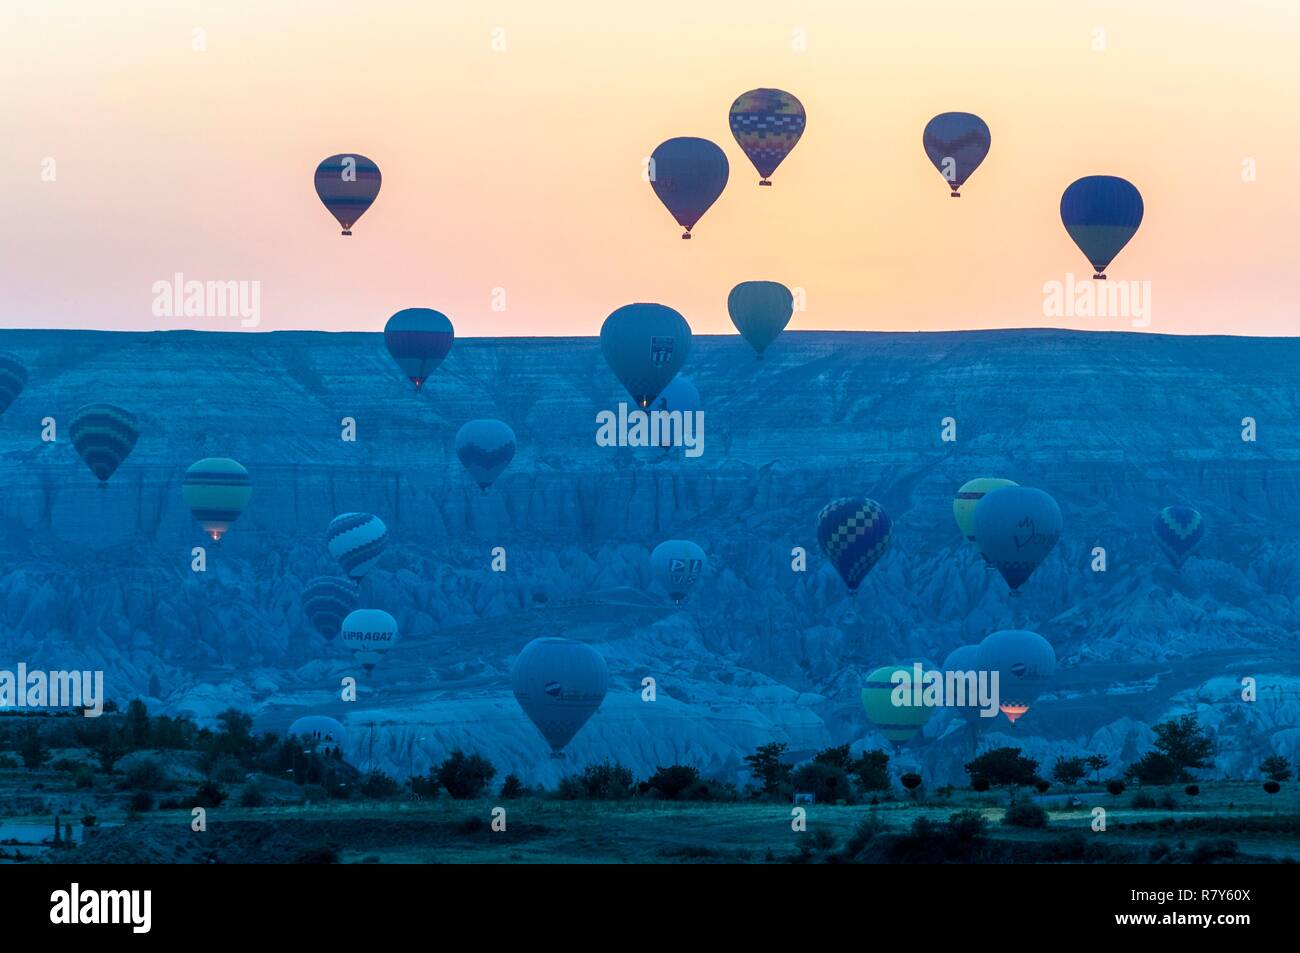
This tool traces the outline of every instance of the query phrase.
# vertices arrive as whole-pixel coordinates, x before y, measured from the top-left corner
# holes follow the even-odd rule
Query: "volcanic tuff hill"
[[[1054,688],[1013,730],[1002,718],[986,733],[1049,762],[1060,752],[1102,751],[1121,762],[1146,747],[1154,720],[1192,709],[1219,735],[1221,770],[1240,774],[1273,749],[1294,755],[1300,733],[1300,507],[1300,340],[1029,331],[926,334],[786,333],[759,363],[738,337],[697,338],[685,371],[700,389],[705,413],[705,455],[597,447],[595,414],[625,398],[592,339],[461,339],[421,395],[399,376],[377,334],[3,331],[0,347],[22,355],[32,372],[26,390],[1,418],[0,667],[104,668],[110,695],[145,695],[155,673],[160,696],[150,707],[207,717],[232,704],[257,712],[260,726],[283,729],[298,714],[326,710],[350,724],[349,760],[403,774],[461,744],[530,780],[552,781],[575,765],[612,756],[643,774],[675,760],[744,781],[742,756],[760,743],[782,738],[797,752],[847,740],[881,746],[857,703],[861,675],[878,664],[921,657],[938,663],[953,647],[1014,624],[1041,632],[1061,660]],[[341,648],[308,631],[297,600],[306,579],[335,570],[322,541],[329,518],[348,509],[378,513],[393,538],[362,599],[397,616],[404,638],[354,706],[337,702],[338,678],[355,668]],[[958,534],[949,509],[955,487],[974,475],[1002,475],[1054,494],[1066,519],[1062,542],[1013,603]],[[611,669],[610,697],[556,764],[509,694],[509,662],[527,640],[546,633],[597,642]],[[877,498],[896,521],[891,550],[862,587],[854,609],[815,546],[814,518],[827,499],[855,493]],[[207,455],[234,456],[253,474],[254,498],[201,575],[189,571],[190,548],[205,542],[181,501],[180,478],[190,462]],[[142,438],[107,490],[98,488],[65,436],[74,409],[96,399],[122,404],[138,415]],[[460,423],[482,415],[505,419],[519,436],[519,456],[489,495],[480,495],[451,450]],[[648,549],[669,537],[693,538],[708,552],[711,572],[680,613],[650,583]],[[1149,536],[1154,511],[1179,500],[1203,510],[1208,537],[1178,577]],[[942,712],[899,760],[940,779],[957,778],[971,740]],[[1240,675],[1260,678],[1260,701],[1238,702]],[[489,572],[491,547],[507,548],[508,573]],[[809,572],[791,572],[793,546],[809,549]],[[59,421],[59,441],[40,442],[41,418]],[[658,679],[658,701],[640,701],[641,678]],[[941,420],[956,418],[958,442],[940,442]],[[1094,546],[1106,547],[1108,571],[1090,571]],[[357,442],[340,440],[342,417],[356,418]],[[1242,418],[1257,420],[1258,441],[1241,440]]]

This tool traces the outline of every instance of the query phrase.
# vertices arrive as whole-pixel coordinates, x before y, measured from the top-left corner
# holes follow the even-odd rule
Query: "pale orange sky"
[[[1108,271],[1112,279],[1151,281],[1153,332],[1297,334],[1300,120],[1300,2],[993,2],[952,9],[912,3],[495,2],[6,0],[0,7],[0,161],[4,161],[3,326],[239,330],[238,318],[155,318],[152,285],[181,271],[188,279],[261,281],[262,329],[379,330],[393,311],[418,305],[446,311],[460,336],[597,333],[606,314],[629,301],[656,300],[681,310],[697,333],[732,333],[725,296],[737,281],[762,277],[805,289],[807,306],[790,327],[894,330],[1037,326],[1132,330],[1125,319],[1045,319],[1043,283],[1091,273],[1058,221],[1060,192],[1082,174],[1115,174],[1134,181],[1146,201],[1145,223]],[[660,141],[679,134],[710,137],[728,153],[732,180],[688,242],[641,177],[641,161]],[[765,189],[729,133],[727,109],[737,94],[759,85],[789,89],[806,104],[808,132]],[[993,130],[990,156],[954,201],[920,147],[927,119],[950,109],[979,113]],[[356,151],[380,164],[383,191],[346,239],[313,193],[312,174],[322,157]],[[505,288],[506,311],[492,311],[493,288]],[[1243,182],[1243,160],[1255,160],[1258,180]],[[192,49],[194,29],[205,30],[206,53]],[[56,181],[41,181],[45,159],[54,158]],[[504,29],[505,51],[492,50],[495,27]]]

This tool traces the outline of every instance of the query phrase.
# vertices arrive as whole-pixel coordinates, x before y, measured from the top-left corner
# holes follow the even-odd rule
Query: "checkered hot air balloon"
[[[358,586],[349,579],[332,576],[324,576],[311,579],[303,590],[302,601],[303,611],[314,629],[327,639],[332,639],[339,634],[343,620],[355,609],[358,598]]]
[[[71,441],[76,451],[100,482],[100,487],[106,487],[109,479],[131,452],[140,436],[134,414],[120,407],[103,403],[83,405],[75,413],[69,427]]]
[[[988,127],[980,117],[966,112],[949,112],[933,117],[923,130],[923,147],[927,156],[949,185],[952,198],[960,197],[959,189],[984,160],[991,147],[991,135]]]
[[[183,498],[204,531],[215,541],[219,541],[242,512],[251,496],[251,480],[247,470],[235,460],[227,458],[206,458],[195,463],[187,470],[182,485]]]
[[[681,238],[691,239],[691,230],[722,193],[728,180],[729,166],[724,152],[712,141],[691,137],[679,137],[662,142],[652,153],[650,174],[653,191],[684,231]]]
[[[771,186],[770,177],[799,141],[806,127],[806,114],[803,106],[793,94],[777,89],[759,88],[743,93],[732,104],[729,114],[730,128],[737,142],[760,174],[759,186]]]
[[[1063,193],[1060,204],[1060,215],[1067,232],[1095,269],[1094,279],[1105,279],[1104,271],[1135,234],[1143,219],[1144,204],[1138,189],[1125,179],[1112,176],[1100,175],[1081,178],[1071,184]]]
[[[26,366],[18,356],[8,352],[0,352],[0,414],[4,413],[21,392],[28,378],[28,372]]]
[[[862,581],[887,551],[893,522],[875,500],[859,497],[838,499],[826,505],[819,513],[817,531],[820,546],[851,592],[855,593]]]
[[[1203,538],[1205,528],[1202,516],[1196,509],[1186,506],[1176,505],[1163,508],[1156,516],[1153,523],[1153,531],[1157,542],[1175,569],[1180,570],[1188,557]]]
[[[353,225],[372,204],[380,191],[381,175],[377,164],[359,153],[332,155],[319,164],[314,177],[315,189],[321,201],[342,227],[342,236],[349,236]]]
[[[350,578],[359,580],[374,566],[385,548],[388,533],[385,524],[376,516],[365,513],[351,512],[334,517],[327,530],[327,543],[329,551]]]
[[[404,375],[420,390],[423,384],[448,354],[454,341],[454,329],[447,316],[435,310],[424,308],[408,308],[394,314],[386,323],[384,334],[386,347]]]
[[[502,421],[491,419],[480,419],[467,422],[458,431],[455,442],[457,456],[484,494],[511,462],[516,452],[516,438],[512,429]]]

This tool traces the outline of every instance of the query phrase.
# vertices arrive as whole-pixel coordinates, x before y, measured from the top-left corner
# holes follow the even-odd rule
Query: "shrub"
[[[1048,816],[1046,811],[1039,805],[1031,801],[1018,799],[1012,802],[1007,809],[1002,822],[1009,826],[1014,826],[1026,828],[1046,828],[1048,824]]]
[[[130,798],[129,805],[129,810],[133,812],[146,812],[152,810],[154,805],[154,796],[150,792],[140,790],[133,793]]]
[[[1078,783],[1084,776],[1086,772],[1086,766],[1083,757],[1077,757],[1067,758],[1063,756],[1057,758],[1052,769],[1052,777],[1064,786],[1072,786]]]
[[[248,783],[243,788],[240,793],[238,800],[239,806],[246,808],[257,808],[263,806],[266,802],[266,798],[264,793],[259,785],[255,783]]]
[[[1049,790],[1051,786],[1050,782],[1044,779],[1041,779],[1036,782],[1035,787],[1040,794]]]
[[[457,747],[439,767],[437,773],[438,781],[454,799],[471,799],[481,796],[496,773],[496,769],[489,761],[478,754],[467,755]]]
[[[818,828],[813,835],[813,843],[816,850],[826,853],[832,851],[836,845],[836,838],[832,832],[824,828]]]
[[[156,758],[146,757],[134,761],[127,770],[121,783],[123,787],[143,791],[160,791],[167,785],[167,777],[161,764]]]
[[[818,803],[833,804],[839,801],[849,802],[852,798],[852,790],[848,775],[843,769],[827,763],[810,762],[797,769],[792,776],[792,782],[795,792],[812,792]]]
[[[846,843],[846,853],[851,857],[856,857],[879,835],[887,831],[887,826],[874,810],[866,818],[859,822],[854,831]]]
[[[971,783],[971,789],[976,792],[987,792],[990,788],[990,782],[985,777],[973,777]]]
[[[891,784],[888,769],[890,758],[886,752],[878,750],[864,751],[859,758],[852,763],[852,771],[862,790],[867,792],[878,791],[889,791]]]
[[[1199,786],[1195,784],[1188,784],[1184,790],[1187,795],[1193,797],[1199,795],[1200,791]]]
[[[227,793],[221,786],[211,779],[207,779],[200,784],[194,797],[194,806],[213,809],[218,807],[227,799]]]
[[[1119,796],[1124,792],[1126,785],[1121,780],[1111,780],[1106,786],[1107,791],[1114,796]]]
[[[578,777],[578,781],[584,795],[592,800],[619,800],[631,797],[635,780],[631,770],[614,761],[606,761],[596,764],[588,765]]]
[[[1191,853],[1190,862],[1194,864],[1201,864],[1213,862],[1217,860],[1230,860],[1238,855],[1238,845],[1230,839],[1219,839],[1215,840],[1198,842]]]
[[[921,786],[923,779],[920,774],[913,772],[908,772],[900,776],[899,780],[901,785],[909,792],[913,792]]]
[[[506,776],[503,782],[500,795],[503,799],[510,800],[518,798],[522,796],[526,793],[526,789],[520,779],[515,774],[511,773]]]
[[[364,798],[378,800],[387,800],[396,797],[402,790],[401,785],[389,775],[379,770],[373,770],[365,776],[360,786],[360,793]]]
[[[1263,788],[1265,791],[1271,795],[1280,792],[1281,786],[1276,780],[1269,780],[1264,783]]]
[[[1002,747],[985,752],[964,766],[970,778],[981,777],[986,779],[994,786],[1006,786],[1033,785],[1038,779],[1038,761],[1022,756],[1021,749],[1013,747]]]
[[[1135,809],[1151,809],[1156,807],[1156,801],[1154,797],[1148,793],[1144,792],[1140,792],[1133,797],[1130,805]]]

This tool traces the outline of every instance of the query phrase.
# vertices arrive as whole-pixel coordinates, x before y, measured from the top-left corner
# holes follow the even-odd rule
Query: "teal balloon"
[[[963,645],[952,651],[944,660],[942,664],[942,672],[972,672],[979,673],[978,656],[979,649],[978,645]],[[980,709],[977,703],[977,697],[968,695],[966,704],[956,708],[962,718],[969,723],[978,724],[981,719]]]
[[[587,644],[562,638],[538,638],[527,644],[516,659],[512,668],[512,686],[517,702],[551,748],[551,757],[562,758],[564,749],[599,708],[605,697],[608,685],[608,674],[604,658]]]
[[[734,286],[728,297],[728,310],[732,321],[739,332],[754,349],[761,360],[765,350],[783,330],[791,319],[793,308],[793,296],[790,290],[782,284],[770,281],[747,281]]]
[[[672,380],[689,355],[692,341],[691,329],[680,313],[661,304],[637,303],[619,308],[606,318],[601,331],[601,349],[608,365],[640,408],[647,408]]]
[[[101,487],[106,486],[109,479],[131,452],[140,436],[135,415],[123,408],[108,404],[98,403],[84,405],[76,411],[69,425],[69,434],[73,447],[100,482]]]
[[[660,144],[651,155],[651,185],[656,195],[684,230],[683,239],[691,239],[691,230],[722,193],[728,180],[729,166],[725,153],[713,142],[701,138],[681,137],[668,140]]]
[[[1013,591],[1018,589],[1030,576],[1056,545],[1062,530],[1062,519],[1059,507],[1053,498],[1042,490],[1020,486],[1007,486],[992,491],[984,495],[975,508],[973,527],[977,547],[986,560],[998,570]]]

